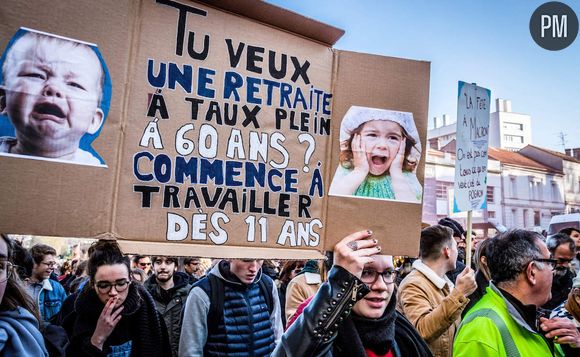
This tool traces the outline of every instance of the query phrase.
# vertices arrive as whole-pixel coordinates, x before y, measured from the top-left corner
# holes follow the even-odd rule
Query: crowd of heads
[[[175,275],[184,278],[190,284],[207,275],[210,270],[225,267],[235,280],[243,284],[251,284],[264,275],[270,276],[284,293],[279,296],[283,309],[286,289],[290,282],[306,272],[320,272],[320,265],[315,262],[298,260],[274,261],[255,259],[234,259],[210,261],[200,257],[184,257],[135,255],[131,256],[123,253],[116,241],[104,239],[94,242],[88,249],[88,257],[78,256],[68,260],[61,260],[54,248],[45,244],[36,244],[27,249],[4,234],[0,242],[0,285],[1,311],[23,308],[42,321],[42,316],[27,287],[28,284],[37,284],[48,279],[59,280],[69,294],[79,294],[83,291],[91,290],[103,305],[113,302],[115,309],[123,306],[128,296],[136,291],[138,285],[145,284],[149,290],[153,283],[168,289],[172,288]],[[576,257],[577,244],[572,235],[578,230],[568,229],[545,238],[537,232],[521,229],[513,229],[478,242],[474,249],[472,265],[486,280],[507,291],[520,291],[530,296],[524,301],[539,307],[550,299],[551,280],[572,268],[572,263]],[[401,281],[411,270],[412,259],[397,259],[381,253],[365,264],[359,279],[370,289],[368,293],[353,305],[352,310],[355,315],[370,319],[379,319],[385,314]],[[459,246],[465,243],[465,230],[456,220],[444,219],[437,224],[423,228],[420,235],[418,258],[426,264],[440,264],[444,272],[451,272],[462,258],[458,253]],[[574,289],[580,289],[580,279],[576,279]]]

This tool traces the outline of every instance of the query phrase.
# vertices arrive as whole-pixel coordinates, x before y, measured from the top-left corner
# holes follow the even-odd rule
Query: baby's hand
[[[351,146],[353,157],[354,170],[362,174],[366,177],[369,171],[369,165],[367,157],[366,148],[365,144],[360,134],[355,134],[352,141]]]
[[[392,178],[398,178],[402,177],[402,169],[403,167],[406,143],[406,138],[403,138],[403,139],[400,144],[399,148],[394,160],[393,161],[390,168],[390,172],[389,172]]]

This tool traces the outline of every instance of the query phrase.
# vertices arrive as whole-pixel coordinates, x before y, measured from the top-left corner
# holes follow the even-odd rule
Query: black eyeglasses
[[[0,282],[4,282],[8,280],[11,277],[13,270],[14,265],[11,262],[7,261],[0,261]]]
[[[112,287],[114,286],[117,292],[121,292],[125,291],[130,284],[130,280],[120,280],[113,283],[105,281],[100,281],[95,284],[96,287],[100,293],[104,294],[109,293]]]
[[[554,259],[544,258],[536,258],[531,261],[533,261],[548,264],[551,268],[551,270],[554,270],[556,267],[558,263],[558,260]]]
[[[396,272],[393,270],[388,270],[380,273],[375,270],[369,269],[364,269],[361,276],[361,281],[367,285],[372,286],[377,280],[379,275],[381,276],[385,284],[390,284],[394,283],[394,279]]]
[[[574,259],[569,259],[559,258],[558,260],[557,258],[557,263],[560,264],[566,264],[566,263],[570,264],[573,260]]]

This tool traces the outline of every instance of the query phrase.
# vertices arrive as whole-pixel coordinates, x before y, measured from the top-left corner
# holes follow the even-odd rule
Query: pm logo
[[[573,43],[577,35],[579,26],[577,17],[574,11],[566,4],[559,2],[548,2],[538,7],[534,12],[531,17],[529,25],[531,35],[535,42],[541,47],[547,50],[556,51],[564,49]]]

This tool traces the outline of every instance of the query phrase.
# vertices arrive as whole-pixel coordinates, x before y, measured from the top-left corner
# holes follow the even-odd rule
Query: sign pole
[[[467,221],[466,242],[466,257],[465,264],[469,267],[471,267],[472,243],[472,210],[467,211]]]

